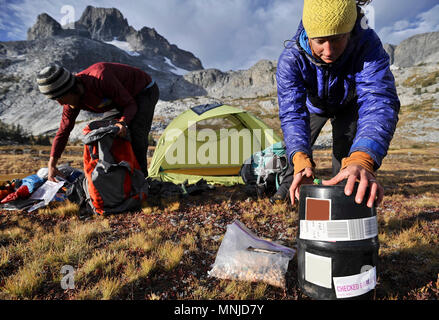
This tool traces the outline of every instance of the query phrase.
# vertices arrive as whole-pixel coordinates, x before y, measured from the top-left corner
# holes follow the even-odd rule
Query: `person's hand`
[[[56,176],[63,177],[64,179],[64,177],[63,173],[56,168],[56,166],[49,166],[48,169],[48,180],[54,182],[59,182],[56,178]]]
[[[48,163],[48,176],[47,180],[49,181],[56,182],[60,182],[56,179],[56,175],[57,176],[64,178],[65,178],[64,174],[58,170],[56,166],[59,159],[51,156]]]
[[[117,136],[124,137],[125,137],[127,133],[127,129],[126,125],[122,124],[124,123],[118,122],[115,125],[119,128],[119,132],[118,130]]]
[[[367,188],[370,187],[370,192],[367,201],[367,206],[371,208],[373,207],[375,200],[377,206],[382,202],[384,194],[384,190],[382,186],[378,183],[374,175],[359,165],[353,165],[348,166],[340,171],[336,176],[329,180],[323,180],[322,183],[324,185],[335,185],[344,180],[347,179],[347,182],[344,191],[346,196],[350,196],[353,192],[355,183],[359,179],[359,184],[355,198],[355,203],[361,204],[365,196]]]
[[[299,195],[300,187],[301,184],[312,184],[313,182],[314,177],[314,173],[312,168],[308,167],[294,175],[294,178],[289,190],[290,191],[290,195],[291,203],[293,206],[295,203],[295,198],[299,199]]]

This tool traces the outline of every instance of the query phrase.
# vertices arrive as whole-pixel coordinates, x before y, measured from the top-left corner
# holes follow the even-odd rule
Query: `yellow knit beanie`
[[[347,33],[353,30],[357,16],[356,1],[354,0],[304,0],[303,16],[302,19],[303,25],[309,38],[323,37]]]

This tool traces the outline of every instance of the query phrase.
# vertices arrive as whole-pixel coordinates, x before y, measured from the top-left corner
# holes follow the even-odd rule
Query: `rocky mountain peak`
[[[394,55],[394,63],[399,67],[408,67],[420,64],[421,63],[426,63],[435,62],[439,61],[439,32],[430,32],[413,36],[403,41],[395,48]]]
[[[39,15],[35,24],[28,31],[28,40],[36,40],[48,38],[55,36],[64,37],[75,35],[89,38],[121,47],[128,50],[130,54],[138,55],[148,61],[147,64],[158,70],[174,72],[179,69],[190,71],[203,69],[202,63],[195,55],[188,51],[182,50],[175,45],[169,43],[167,39],[158,33],[154,28],[144,27],[138,31],[128,24],[127,20],[117,8],[98,8],[91,6],[87,6],[79,20],[67,26],[62,26],[55,20],[46,13]]]
[[[124,40],[126,33],[132,31],[127,20],[117,8],[96,8],[92,6],[87,6],[79,20],[75,23],[75,27],[83,27],[89,31],[92,39],[103,41],[112,41],[113,39]]]
[[[400,68],[412,67],[421,64],[436,63],[439,59],[439,32],[430,32],[428,33],[418,34],[410,37],[402,41],[399,45],[385,44],[383,45],[390,58],[390,63]]]
[[[46,13],[41,13],[43,14],[38,15],[35,25],[28,29],[27,40],[33,40],[42,38],[46,38],[52,36],[62,34],[63,30],[60,24],[54,19]]]
[[[54,19],[46,13],[41,13],[43,14],[38,15],[36,23],[32,27],[28,29],[27,36],[27,40],[37,40],[44,39],[56,36],[64,37],[73,36],[80,36],[89,38],[90,36],[89,32],[83,28],[75,28],[71,26],[65,26],[65,28],[62,26]]]

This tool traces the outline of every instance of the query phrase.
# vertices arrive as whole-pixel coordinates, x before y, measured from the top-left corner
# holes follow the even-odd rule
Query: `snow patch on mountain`
[[[169,58],[165,57],[164,57],[166,64],[168,64],[169,65],[171,69],[170,71],[175,74],[177,75],[181,75],[182,76],[186,75],[189,71],[178,67],[173,64]]]
[[[105,42],[105,43],[113,45],[120,49],[124,51],[131,56],[140,56],[140,54],[134,50],[130,44],[128,42],[116,40],[116,39],[111,40],[113,41]]]

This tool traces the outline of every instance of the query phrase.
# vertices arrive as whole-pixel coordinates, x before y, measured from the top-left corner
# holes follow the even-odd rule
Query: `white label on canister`
[[[360,274],[350,276],[342,277],[333,277],[334,285],[337,298],[347,298],[362,295],[374,289],[376,285],[376,267],[374,267],[367,271]]]
[[[300,238],[308,240],[335,241],[349,241],[362,240],[372,238],[378,235],[378,228],[376,215],[374,217],[358,219],[344,220],[318,221],[300,220]]]
[[[309,253],[310,252],[305,252],[305,280],[309,282],[317,285],[331,289],[332,287],[332,283],[331,279],[332,275],[332,258],[328,257],[321,256]]]

